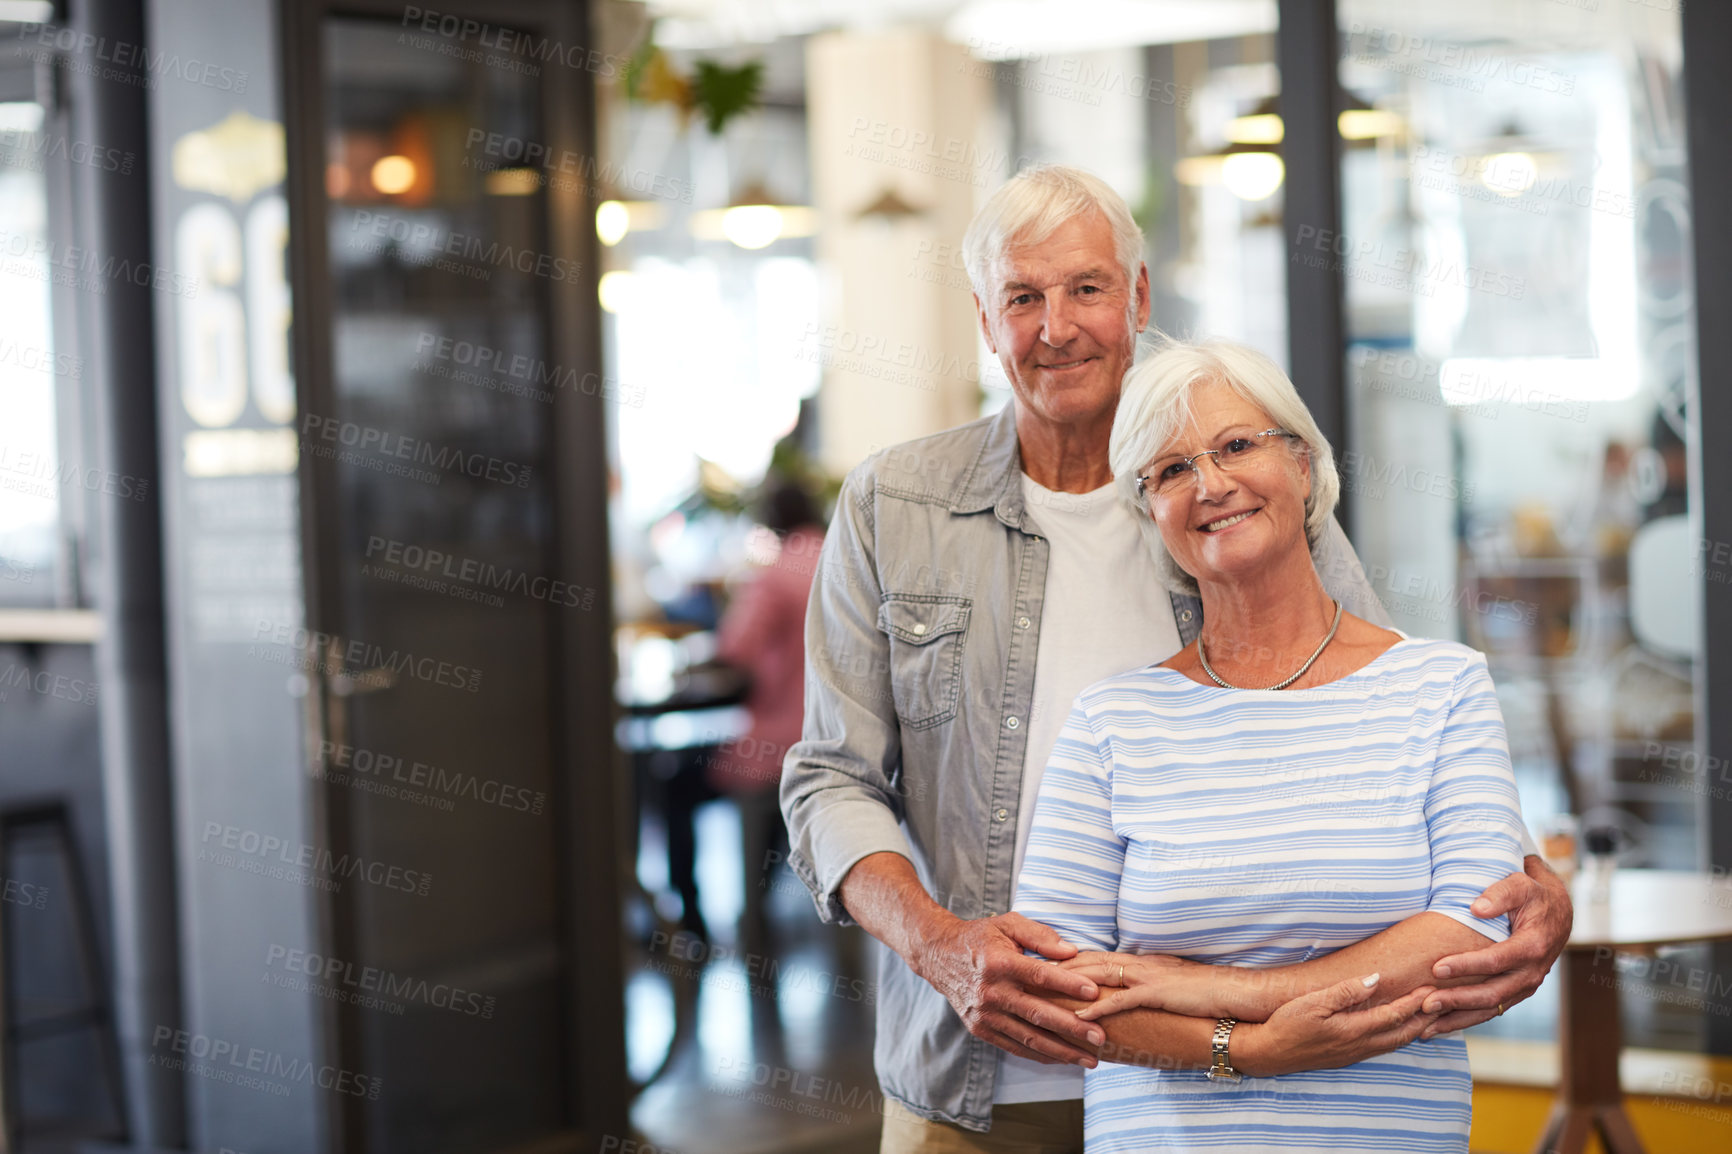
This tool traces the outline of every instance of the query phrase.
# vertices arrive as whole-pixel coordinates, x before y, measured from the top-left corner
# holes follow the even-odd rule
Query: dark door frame
[[[1699,562],[1732,540],[1732,456],[1724,449],[1732,429],[1732,329],[1722,323],[1702,324],[1702,318],[1725,317],[1732,313],[1732,217],[1725,208],[1725,190],[1732,175],[1732,154],[1726,147],[1723,130],[1725,110],[1732,101],[1732,73],[1725,64],[1732,56],[1732,7],[1695,2],[1681,12],[1696,314],[1697,392],[1687,399],[1695,414],[1687,449],[1693,481],[1703,500]],[[1697,708],[1706,766],[1718,766],[1718,771],[1703,770],[1705,867],[1732,871],[1732,791],[1723,788],[1732,778],[1726,767],[1732,766],[1732,589],[1709,580],[1709,573],[1726,567],[1703,563],[1701,573],[1703,617],[1702,666],[1698,671]],[[1725,1013],[1708,1014],[1708,1048],[1716,1054],[1732,1054],[1732,1022]],[[1714,947],[1712,973],[1732,973],[1732,943]]]
[[[628,1127],[619,870],[616,840],[619,777],[614,742],[612,621],[604,598],[597,612],[562,614],[555,649],[560,728],[553,741],[560,767],[552,809],[562,920],[567,1120],[586,1149],[602,1135],[627,1135]],[[335,401],[324,176],[323,24],[331,16],[403,20],[404,7],[393,0],[281,0],[284,100],[288,153],[289,265],[295,312],[291,335],[300,410],[330,413]],[[603,591],[610,587],[604,390],[560,389],[552,406],[556,559],[561,573],[575,585]],[[601,376],[601,326],[596,291],[599,250],[592,225],[596,204],[590,182],[554,182],[544,191],[551,252],[580,263],[584,277],[550,283],[549,352],[552,363]],[[303,455],[300,468],[304,589],[309,627],[334,635],[346,635],[339,582],[330,560],[338,555],[335,518],[337,490],[334,462]],[[542,71],[542,116],[551,148],[595,156],[595,76],[590,70],[553,65]],[[531,32],[567,46],[588,45],[587,4],[570,0],[449,0],[440,12]],[[332,1123],[331,1150],[364,1154],[365,1128],[360,1099],[344,1095]],[[348,791],[326,788],[318,807],[334,852],[348,851]],[[358,1052],[361,1029],[356,1006],[332,1006],[330,1024],[333,1061]],[[335,956],[354,957],[355,928],[334,903],[323,931]],[[308,739],[315,742],[330,716],[317,691],[309,693]]]
[[[1287,316],[1290,378],[1338,457],[1348,448],[1347,400],[1344,367],[1346,348],[1344,269],[1335,260],[1313,263],[1299,260],[1298,228],[1340,234],[1342,215],[1340,183],[1341,140],[1337,128],[1339,41],[1335,0],[1278,0],[1279,25],[1276,48],[1280,77],[1284,137],[1281,148],[1285,168],[1282,221],[1287,253]],[[1351,534],[1351,503],[1343,501],[1337,508],[1337,518]]]

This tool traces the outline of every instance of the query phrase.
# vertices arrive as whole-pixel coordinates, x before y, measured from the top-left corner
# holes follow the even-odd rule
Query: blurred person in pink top
[[[783,480],[772,488],[760,511],[760,522],[776,539],[748,552],[762,563],[733,596],[719,626],[717,658],[749,674],[750,683],[745,702],[751,721],[747,735],[722,745],[706,763],[706,782],[721,795],[732,797],[740,811],[745,862],[745,897],[742,918],[743,950],[762,955],[768,951],[769,926],[764,905],[773,868],[787,858],[787,832],[777,801],[784,757],[802,735],[805,666],[804,626],[808,601],[824,537],[820,516],[809,493],[792,480]]]

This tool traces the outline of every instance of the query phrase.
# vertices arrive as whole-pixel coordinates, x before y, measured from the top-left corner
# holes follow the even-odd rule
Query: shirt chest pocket
[[[972,602],[967,598],[933,595],[909,595],[886,593],[879,609],[878,627],[890,641],[890,670],[895,709],[901,722],[910,729],[925,729],[953,720],[958,712],[963,655]]]

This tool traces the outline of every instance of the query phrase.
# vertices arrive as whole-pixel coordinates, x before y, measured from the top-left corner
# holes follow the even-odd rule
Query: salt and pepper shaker
[[[1574,815],[1565,813],[1551,816],[1544,824],[1540,843],[1543,859],[1566,885],[1572,884],[1577,868],[1579,833],[1579,821]]]

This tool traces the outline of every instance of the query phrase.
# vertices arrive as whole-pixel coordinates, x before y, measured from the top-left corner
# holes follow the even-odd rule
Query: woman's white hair
[[[1270,358],[1249,347],[1225,340],[1186,341],[1169,339],[1126,375],[1109,442],[1109,462],[1120,498],[1133,508],[1153,556],[1159,577],[1169,589],[1194,596],[1199,592],[1195,579],[1179,567],[1167,549],[1143,499],[1137,495],[1137,477],[1192,419],[1191,396],[1198,386],[1220,382],[1267,413],[1275,425],[1296,436],[1283,442],[1296,454],[1308,455],[1311,469],[1311,492],[1305,503],[1305,530],[1308,546],[1314,549],[1339,500],[1339,478],[1330,446],[1289,378]]]
[[[963,260],[973,291],[982,303],[990,305],[994,298],[993,278],[1009,247],[1042,243],[1067,221],[1099,212],[1111,229],[1116,259],[1126,275],[1134,318],[1137,275],[1143,261],[1144,237],[1124,198],[1097,176],[1081,168],[1053,163],[1028,167],[1001,186],[973,218],[963,238]]]

